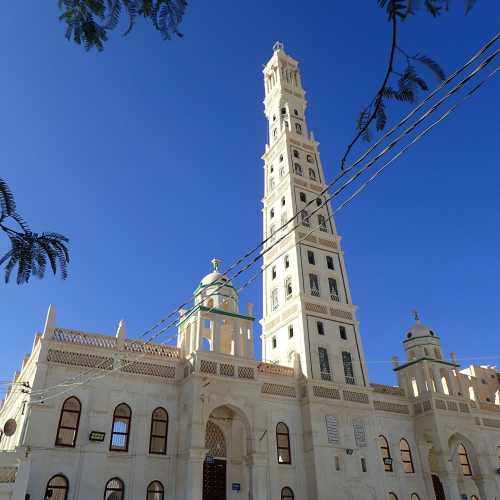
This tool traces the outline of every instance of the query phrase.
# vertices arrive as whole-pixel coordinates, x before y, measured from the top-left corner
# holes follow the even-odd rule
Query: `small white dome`
[[[428,336],[434,337],[435,333],[428,327],[424,325],[417,319],[414,325],[411,327],[406,336],[407,340],[419,338],[424,337],[430,337]]]
[[[221,261],[217,258],[212,259],[213,271],[205,276],[201,281],[201,286],[217,285],[221,285],[221,282],[226,283],[231,286],[230,280],[219,271]]]

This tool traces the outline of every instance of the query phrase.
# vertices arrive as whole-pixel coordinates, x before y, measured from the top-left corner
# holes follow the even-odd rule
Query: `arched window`
[[[379,442],[380,450],[382,461],[384,465],[384,470],[387,472],[392,472],[393,468],[392,459],[388,442],[384,435],[379,435]]]
[[[296,123],[295,126],[297,134],[302,134],[302,128],[300,124],[298,123]]]
[[[401,459],[405,473],[415,473],[414,468],[410,445],[403,437],[400,441],[400,447]]]
[[[153,454],[166,454],[167,450],[168,421],[168,413],[164,408],[158,407],[152,413],[150,439],[149,452]]]
[[[289,298],[290,298],[293,292],[292,287],[292,281],[291,277],[288,277],[285,281],[285,289],[286,297]]]
[[[309,178],[314,181],[316,180],[316,175],[315,171],[311,168],[309,168]]]
[[[155,480],[157,481],[153,481],[148,485],[147,492],[147,499],[145,500],[164,500],[164,488],[163,484],[159,481]]]
[[[319,214],[318,217],[318,221],[320,228],[321,231],[323,232],[327,232],[326,218],[321,214]]]
[[[121,403],[115,408],[113,416],[112,430],[110,444],[110,451],[128,451],[129,437],[130,433],[131,413],[132,413],[130,408],[126,403]]]
[[[44,498],[49,498],[52,500],[67,500],[69,487],[68,479],[63,475],[59,474],[52,477],[48,482],[46,487],[45,494]]]
[[[474,401],[476,400],[474,388],[471,386],[469,386],[469,398]]]
[[[467,451],[465,447],[462,443],[459,443],[457,447],[457,453],[462,474],[465,476],[472,476],[472,471]]]
[[[479,500],[477,496],[476,495],[472,495],[470,498],[470,500]]]
[[[104,500],[123,500],[124,496],[124,484],[122,480],[116,477],[109,480],[106,485],[104,495]]]
[[[288,487],[284,487],[281,491],[281,500],[294,500],[294,494],[292,489]]]
[[[279,464],[291,464],[290,439],[288,426],[285,423],[281,422],[276,425],[277,456]]]
[[[420,500],[420,498],[416,493],[412,493],[410,500]],[[472,500],[473,497],[471,497],[471,500]]]
[[[64,402],[61,409],[60,417],[57,432],[55,445],[60,446],[75,447],[79,425],[81,410],[81,404],[78,398],[74,397],[69,397]]]
[[[390,492],[388,496],[388,499],[391,500],[398,500],[398,498],[396,494],[392,492]]]
[[[302,166],[298,163],[294,163],[294,170],[297,175],[301,176],[303,175]]]

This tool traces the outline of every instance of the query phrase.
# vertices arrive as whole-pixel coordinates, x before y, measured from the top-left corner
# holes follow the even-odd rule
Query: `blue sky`
[[[77,329],[114,334],[119,319],[125,318],[129,337],[137,336],[187,298],[210,268],[213,255],[229,263],[261,239],[262,155],[266,138],[261,70],[278,38],[284,41],[287,51],[299,60],[309,103],[307,119],[320,144],[325,175],[330,180],[337,172],[337,162],[351,137],[355,116],[380,83],[388,47],[389,27],[375,0],[341,2],[257,1],[250,10],[243,1],[192,2],[182,27],[185,38],[166,43],[143,22],[127,39],[115,32],[103,53],[89,52],[64,40],[64,26],[58,22],[57,1],[4,5],[0,41],[4,68],[0,82],[0,175],[7,180],[16,196],[19,210],[36,230],[56,230],[71,237],[70,278],[64,282],[51,276],[24,286],[0,285],[0,380],[9,379],[31,344],[34,333],[42,328],[48,303],[56,304],[59,325]],[[337,217],[353,295],[358,311],[371,381],[394,382],[389,360],[393,354],[402,354],[401,340],[412,321],[410,311],[417,306],[423,320],[440,334],[445,352],[456,351],[461,358],[500,355],[498,347],[500,173],[498,169],[498,98],[500,87],[497,78],[413,149]],[[423,13],[401,26],[402,44],[408,51],[430,54],[450,73],[497,31],[500,3],[481,0],[467,18],[463,16],[462,2],[456,1],[451,12],[436,21]],[[255,302],[257,317],[261,314],[261,281],[243,292],[240,303]],[[395,107],[390,114],[394,121],[407,107]],[[0,240],[0,251],[6,251],[6,240]]]

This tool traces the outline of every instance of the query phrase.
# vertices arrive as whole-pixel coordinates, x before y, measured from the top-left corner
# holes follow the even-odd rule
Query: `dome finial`
[[[417,309],[413,309],[412,312],[413,315],[416,322],[420,322],[420,318],[419,313]]]
[[[213,271],[215,272],[219,272],[220,264],[221,264],[221,260],[217,258],[213,258],[211,261],[211,262],[213,266]]]
[[[276,41],[274,45],[273,46],[273,52],[276,52],[280,50],[284,50],[284,44],[280,41]]]

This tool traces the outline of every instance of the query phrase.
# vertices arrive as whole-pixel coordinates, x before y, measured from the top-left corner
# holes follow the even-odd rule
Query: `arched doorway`
[[[429,451],[428,459],[430,471],[431,471],[432,483],[436,500],[446,500],[444,488],[438,474],[439,468],[438,461],[434,447],[432,447]]]
[[[205,433],[205,446],[207,452],[203,466],[203,500],[228,500],[248,498],[249,488],[249,475],[247,457],[249,451],[247,442],[248,432],[248,421],[241,411],[228,406],[220,406],[212,411],[207,422]]]
[[[446,500],[446,499],[443,486],[439,477],[437,474],[432,474],[432,479],[436,500]]]

